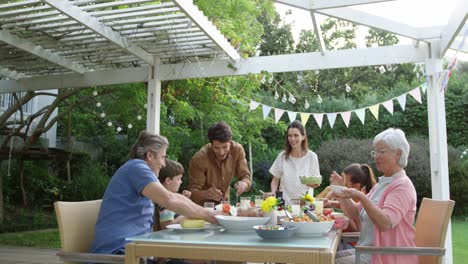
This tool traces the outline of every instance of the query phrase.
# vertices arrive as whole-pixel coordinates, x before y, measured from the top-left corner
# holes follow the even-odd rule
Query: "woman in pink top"
[[[378,170],[383,173],[378,182],[367,195],[357,190],[351,188],[333,195],[341,202],[341,207],[346,215],[356,222],[361,231],[359,239],[357,244],[363,246],[392,246],[415,247],[415,231],[413,226],[416,210],[416,191],[411,181],[404,170],[406,166],[410,147],[402,130],[390,128],[380,133],[374,138],[372,154]],[[362,255],[360,263],[377,263],[381,264],[394,263],[404,264],[417,263],[417,256],[405,255]],[[355,263],[354,249],[337,252],[335,263],[341,264],[348,263]],[[359,200],[358,204],[352,200]]]

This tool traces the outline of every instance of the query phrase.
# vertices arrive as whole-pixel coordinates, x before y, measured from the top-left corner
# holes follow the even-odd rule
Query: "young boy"
[[[182,177],[184,172],[184,168],[179,162],[168,159],[165,160],[166,166],[160,170],[158,178],[162,185],[168,190],[172,192],[177,193],[182,182]],[[182,216],[176,216],[174,212],[158,206],[160,225],[161,229],[166,229],[167,226],[171,224],[179,224],[184,217]],[[189,198],[191,193],[187,190],[183,190],[183,195]]]

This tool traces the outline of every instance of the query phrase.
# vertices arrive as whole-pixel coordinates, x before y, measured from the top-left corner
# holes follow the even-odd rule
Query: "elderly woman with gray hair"
[[[404,168],[406,167],[410,148],[403,131],[399,129],[390,128],[380,133],[374,138],[372,155],[377,168],[383,175],[369,193],[365,194],[352,188],[346,189],[341,193],[332,194],[338,199],[345,214],[356,222],[361,231],[357,246],[392,246],[415,247],[415,230],[413,226],[416,210],[416,191],[411,181],[406,174]],[[417,256],[405,255],[361,255],[361,263],[418,263]],[[355,263],[354,249],[338,251],[334,262],[340,264],[349,263]],[[357,203],[352,199],[360,201]]]

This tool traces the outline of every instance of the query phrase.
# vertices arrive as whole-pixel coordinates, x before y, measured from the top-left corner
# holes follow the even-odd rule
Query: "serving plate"
[[[208,229],[209,227],[210,229],[210,225],[205,225],[204,227],[200,228],[184,228],[179,224],[170,224],[172,225],[167,225],[166,228],[169,229],[173,230],[177,232],[184,233],[189,233],[200,232]]]

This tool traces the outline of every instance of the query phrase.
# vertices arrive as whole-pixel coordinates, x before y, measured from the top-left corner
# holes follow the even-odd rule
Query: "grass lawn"
[[[30,247],[53,248],[60,248],[60,240],[58,230],[54,229],[50,229],[50,230],[15,233],[0,234],[0,245],[5,245],[26,246]],[[468,258],[468,251],[466,250],[468,247],[468,221],[454,219],[452,222],[452,234],[453,246],[454,264],[460,264],[465,263]]]

